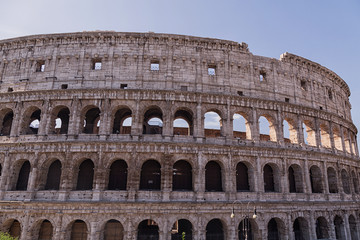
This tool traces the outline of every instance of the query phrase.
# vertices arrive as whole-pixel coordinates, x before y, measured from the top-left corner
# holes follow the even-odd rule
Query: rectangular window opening
[[[321,106],[318,108],[321,110],[323,110],[323,107]]]
[[[9,92],[13,92],[13,88],[10,88],[9,86],[8,91]]]
[[[120,84],[120,88],[123,89],[127,89],[128,87],[128,85],[126,84]]]
[[[266,80],[266,73],[262,71],[261,70],[259,77],[260,82],[262,82]]]
[[[301,82],[301,86],[302,90],[306,91],[306,81],[302,80],[301,80],[300,84]]]
[[[61,89],[67,89],[68,88],[68,84],[62,84],[61,87]]]
[[[45,68],[45,62],[44,60],[40,60],[36,62],[36,72],[44,72]]]
[[[208,75],[211,76],[215,76],[216,74],[216,66],[208,66]]]
[[[285,98],[285,102],[289,103],[290,101],[290,99],[289,98]]]
[[[150,70],[153,71],[159,71],[159,62],[155,61],[153,62],[151,62],[150,66]]]
[[[236,93],[240,96],[244,96],[243,91],[239,91]]]
[[[97,58],[98,59],[92,59],[92,70],[101,70],[102,68],[102,63],[101,59]]]
[[[331,90],[328,90],[328,96],[331,101],[333,99],[333,95]]]

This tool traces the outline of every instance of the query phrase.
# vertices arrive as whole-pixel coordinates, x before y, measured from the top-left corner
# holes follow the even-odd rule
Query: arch
[[[76,190],[92,190],[93,186],[94,168],[94,164],[92,160],[90,159],[86,159],[80,164],[78,172],[78,176],[77,181]]]
[[[326,148],[331,148],[330,131],[328,125],[324,123],[321,123],[320,126],[320,132],[321,146],[325,147]]]
[[[304,191],[303,185],[302,170],[300,166],[296,164],[294,164],[290,166],[288,170],[289,189],[290,194],[291,193],[303,193]]]
[[[124,107],[117,110],[114,116],[112,133],[117,134],[129,134],[131,133],[132,117],[132,112],[129,108],[125,107]]]
[[[296,144],[298,143],[298,133],[296,125],[296,123],[293,119],[287,118],[286,117],[283,121],[283,126],[284,142],[286,142]]]
[[[293,231],[295,238],[295,240],[310,240],[310,233],[308,223],[305,218],[301,217],[297,217],[299,218],[296,218],[293,224]]]
[[[104,240],[123,240],[124,238],[124,230],[123,226],[119,221],[112,219],[108,221],[107,221],[104,228]]]
[[[50,166],[48,170],[46,182],[45,186],[45,190],[59,190],[60,186],[61,172],[62,165],[60,161],[59,160],[55,160]]]
[[[140,190],[161,190],[161,167],[160,163],[155,160],[147,160],[142,166],[141,170],[140,183]]]
[[[357,195],[359,192],[359,183],[358,178],[355,172],[353,170],[351,174],[352,178],[352,181],[354,189],[354,191]],[[0,176],[1,174],[1,165],[0,167]]]
[[[31,167],[30,163],[29,161],[25,161],[22,165],[21,169],[20,169],[16,185],[16,190],[26,191],[27,189],[28,183]]]
[[[157,106],[153,106],[145,112],[144,116],[143,127],[143,134],[162,134],[163,124],[163,114],[162,110],[158,107]]]
[[[153,220],[149,219],[145,220],[144,220],[138,225],[137,234],[137,240],[150,240],[148,239],[155,240],[159,240],[159,227],[157,223]]]
[[[20,240],[21,234],[21,225],[19,221],[15,219],[11,224],[8,231],[11,236],[17,238],[19,238]]]
[[[338,127],[334,126],[333,129],[333,136],[335,148],[340,151],[341,151],[345,150],[343,148],[342,139],[340,131]]]
[[[250,217],[246,217],[239,223],[238,228],[238,239],[241,240],[252,240],[257,239],[259,238],[258,233],[258,228],[255,221],[254,220],[249,218]]]
[[[127,188],[127,177],[128,167],[127,163],[123,160],[117,160],[112,163],[112,164],[110,168],[109,179],[108,186],[108,190],[126,190]]]
[[[2,174],[2,166],[0,162],[0,178]]]
[[[209,221],[206,227],[206,240],[223,240],[225,239],[225,235],[223,225],[221,220],[216,218]]]
[[[267,192],[280,192],[280,191],[279,170],[275,164],[266,164],[263,168],[263,173],[264,187],[264,191]]]
[[[72,225],[71,230],[71,240],[87,240],[87,233],[88,231],[87,226],[85,222],[81,220],[75,220]]]
[[[329,193],[338,193],[338,188],[336,172],[333,167],[328,167],[327,172],[328,179]]]
[[[177,220],[173,225],[173,226],[171,230],[171,240],[192,240],[192,232],[193,230],[192,223],[186,219],[179,219],[181,220]]]
[[[23,120],[22,128],[21,129],[20,134],[25,135],[33,134],[37,134],[38,132],[39,127],[41,119],[41,111],[39,108],[35,107],[32,107],[29,109],[24,113]]]
[[[240,162],[239,162],[236,167],[236,183],[237,191],[239,192],[246,191],[250,191],[249,178],[248,172],[248,168],[244,163]]]
[[[206,164],[205,169],[205,191],[216,191],[220,192],[223,191],[222,184],[222,177],[221,168],[219,164],[217,162],[213,161],[210,161]]]
[[[83,131],[81,132],[88,134],[97,134],[99,133],[100,119],[100,110],[98,107],[94,107],[86,111],[84,121],[83,127]]]
[[[52,119],[51,121],[53,125],[52,128],[55,134],[67,134],[68,132],[69,122],[70,116],[70,112],[69,108],[64,106],[62,106],[55,108],[52,115]]]
[[[39,240],[51,240],[53,237],[53,227],[50,221],[46,220],[43,220],[40,227],[39,234]]]
[[[2,123],[1,125],[0,136],[9,136],[11,132],[11,129],[14,116],[13,111],[9,109],[4,110],[6,111],[2,111],[0,112],[5,112],[4,117],[2,119]]]
[[[350,185],[349,176],[346,170],[344,169],[343,168],[341,172],[342,184],[344,193],[349,194],[350,194]]]
[[[270,115],[261,115],[258,120],[259,127],[260,141],[270,141],[275,142],[277,141],[276,128],[275,123],[273,119]]]
[[[329,229],[328,224],[325,218],[323,217],[318,217],[316,220],[316,235],[317,239],[328,239],[329,237]]]
[[[173,126],[173,134],[176,135],[184,135],[189,136],[193,135],[193,127],[194,129],[193,122],[193,115],[190,110],[180,109],[175,112]]]
[[[310,169],[310,175],[309,173],[310,178],[312,193],[321,193],[323,192],[322,175],[321,171],[319,167],[315,165],[313,165]]]
[[[313,121],[308,120],[304,120],[302,126],[303,126],[304,142],[306,144],[310,146],[316,146],[316,135],[314,126]]]
[[[355,240],[359,239],[359,237],[357,227],[356,220],[354,216],[352,215],[350,215],[349,218],[349,225],[351,237],[351,240]]]
[[[336,215],[334,219],[335,235],[336,239],[346,239],[345,228],[343,220],[340,216]]]
[[[173,175],[172,190],[175,191],[190,191],[193,189],[192,182],[192,168],[190,164],[186,161],[185,160],[181,160],[176,162],[173,166]]]
[[[240,113],[235,113],[233,116],[233,136],[236,138],[251,140],[252,138],[251,131],[251,127],[249,122],[245,116],[247,116],[245,114],[238,112]]]
[[[222,136],[222,119],[218,111],[213,110],[206,112],[204,115],[204,131],[205,137],[218,137]]]
[[[275,240],[284,239],[285,234],[285,230],[284,223],[278,218],[273,218],[268,222],[267,227],[267,239],[270,240]]]
[[[350,141],[349,131],[345,128],[343,128],[343,134],[345,146],[345,150],[347,153],[351,153],[351,141],[350,143],[351,139]]]

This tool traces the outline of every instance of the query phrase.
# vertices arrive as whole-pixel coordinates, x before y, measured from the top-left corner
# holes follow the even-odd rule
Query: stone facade
[[[180,239],[181,219],[187,219],[186,237],[198,240],[213,239],[243,239],[242,223],[256,210],[258,218],[249,220],[251,239],[360,239],[359,182],[360,165],[356,138],[357,130],[351,119],[350,90],[346,83],[332,71],[316,63],[289,53],[282,54],[279,60],[253,55],[245,43],[178,35],[146,33],[84,32],[80,33],[29,36],[0,41],[0,230],[9,231],[22,239],[48,239],[46,231],[55,239],[146,239],[146,230],[140,234],[143,225],[161,240]],[[220,129],[205,129],[205,115],[209,112],[216,113],[220,120]],[[242,117],[245,122],[244,132],[234,130],[235,113]],[[269,134],[261,133],[260,117],[265,117],[269,126]],[[187,121],[188,127],[174,125],[176,119]],[[161,121],[160,125],[149,124],[148,120],[156,118]],[[131,117],[131,125],[123,124]],[[116,234],[110,225],[120,230]],[[289,130],[284,131],[285,120]]]

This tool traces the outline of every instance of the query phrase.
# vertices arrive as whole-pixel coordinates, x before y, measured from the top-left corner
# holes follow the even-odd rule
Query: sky
[[[180,34],[223,39],[248,43],[250,51],[254,54],[278,59],[282,53],[288,52],[301,56],[325,66],[336,73],[347,82],[351,90],[352,115],[355,125],[360,129],[360,82],[359,76],[360,66],[360,0],[304,0],[300,1],[282,0],[225,0],[221,1],[205,0],[108,0],[52,0],[12,0],[2,1],[0,19],[0,39],[12,38],[26,35],[101,30],[112,30],[122,32],[148,32]]]

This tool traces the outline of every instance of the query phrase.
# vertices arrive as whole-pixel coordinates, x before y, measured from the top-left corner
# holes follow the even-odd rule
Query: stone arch
[[[103,232],[103,239],[106,240],[123,240],[124,238],[124,228],[120,221],[113,219],[109,219],[105,224]]]
[[[310,146],[317,146],[316,141],[316,131],[314,125],[314,120],[304,119],[302,124],[304,137],[304,143]]]
[[[28,187],[29,177],[30,177],[31,165],[29,161],[25,160],[22,164],[20,169],[18,173],[17,180],[15,188],[15,190],[19,191],[26,191]]]
[[[306,219],[302,217],[299,217],[295,219],[295,220],[292,227],[294,236],[295,236],[295,240],[310,240],[310,231],[308,223]]]
[[[68,107],[66,106],[61,105],[54,108],[51,114],[50,121],[50,127],[51,133],[60,134],[67,134],[68,132],[70,116],[70,111]]]
[[[140,183],[140,190],[161,190],[161,166],[159,162],[155,160],[147,160],[147,161],[143,163],[141,170]]]
[[[248,119],[248,115],[242,112],[236,112],[233,116],[233,136],[236,138],[251,140],[252,138],[251,125]]]
[[[22,230],[22,226],[20,222],[16,219],[10,219],[3,223],[4,227],[5,225],[6,230],[10,235],[11,236],[20,239],[21,237]]]
[[[272,163],[264,164],[263,171],[264,191],[267,192],[281,192],[280,177],[280,171],[276,164]]]
[[[350,230],[351,240],[355,240],[359,239],[359,235],[357,227],[357,225],[355,217],[351,214],[349,217],[349,226]]]
[[[40,225],[36,228],[37,230],[35,237],[34,235],[35,239],[44,240],[49,240],[53,239],[53,237],[54,229],[52,224],[49,220],[45,219],[46,220],[42,220],[38,225]]]
[[[219,163],[215,161],[210,161],[206,164],[205,169],[205,191],[210,191],[221,192],[223,191],[222,180],[222,169]]]
[[[302,170],[300,166],[296,164],[292,164],[288,169],[289,190],[290,193],[302,193],[304,192],[303,179],[302,174]]]
[[[291,118],[287,117],[285,117],[283,121],[283,126],[284,142],[288,142],[294,144],[298,144],[298,133],[296,121]]]
[[[223,119],[220,111],[216,109],[211,109],[207,111],[206,111],[204,115],[204,133],[205,137],[218,137],[223,136]]]
[[[334,219],[335,234],[335,238],[338,239],[346,239],[346,236],[344,222],[342,218],[340,216],[336,215]]]
[[[100,116],[101,112],[99,107],[91,105],[86,107],[82,110],[81,119],[81,123],[83,127],[82,133],[89,134],[97,134],[99,133],[100,121]]]
[[[267,238],[268,240],[272,240],[285,239],[286,234],[285,225],[283,221],[279,218],[271,218],[268,223],[267,226]]]
[[[137,240],[145,240],[149,239],[154,240],[159,240],[159,227],[157,223],[154,220],[150,219],[146,219],[139,223],[139,224],[137,228]]]
[[[172,186],[172,190],[175,191],[192,191],[193,189],[192,174],[192,169],[191,164],[184,160],[180,160],[176,162],[175,162],[173,166],[173,172],[172,176],[173,176]]]
[[[131,133],[132,121],[132,111],[129,107],[125,106],[124,106],[116,108],[118,109],[114,113],[112,119],[113,119],[112,124],[112,133],[115,134],[129,134]]]
[[[354,170],[351,173],[352,180],[354,191],[357,195],[359,192],[359,181],[357,176]],[[0,174],[1,176],[1,171]],[[0,167],[1,169],[1,165]]]
[[[12,110],[12,109],[7,108],[0,110],[0,136],[9,136],[11,132],[12,124],[14,118],[14,114]]]
[[[327,172],[328,179],[329,193],[338,193],[338,184],[336,172],[334,168],[332,167],[328,167]]]
[[[247,164],[243,162],[238,162],[238,164],[236,166],[236,188],[238,192],[249,191],[250,191],[251,187],[250,189],[249,172],[249,170]]]
[[[341,133],[339,127],[335,126],[333,126],[332,133],[333,131],[333,136],[335,148],[340,151],[343,151],[344,150],[343,147]]]
[[[238,225],[237,231],[239,232],[237,234],[238,240],[251,240],[260,239],[259,228],[255,220],[249,217],[244,217],[246,218],[242,219]]]
[[[157,106],[152,106],[146,109],[148,110],[144,113],[143,124],[143,134],[162,134],[163,126],[163,111]]]
[[[309,171],[310,174],[309,174],[311,186],[312,193],[323,193],[323,192],[322,173],[319,167],[315,165],[312,165]]]
[[[331,145],[330,130],[328,125],[329,124],[324,122],[320,124],[320,131],[321,145],[326,148],[331,148]]]
[[[125,160],[120,159],[112,162],[110,169],[107,189],[110,190],[126,190],[127,188],[127,180],[128,166]]]
[[[194,127],[193,112],[189,109],[185,108],[181,108],[176,111],[174,115],[173,128],[173,135],[181,135],[192,136],[194,131]]]
[[[78,170],[77,181],[76,186],[76,190],[91,190],[93,189],[94,169],[94,164],[92,160],[90,159],[86,159],[80,163]]]
[[[276,142],[277,140],[277,132],[275,118],[273,117],[269,114],[263,114],[258,118],[258,122],[260,138],[261,141],[269,141]]]
[[[39,129],[41,118],[41,110],[38,108],[34,106],[33,106],[31,107],[30,107],[25,111],[23,115],[20,133],[21,135],[36,134],[37,134]]]
[[[173,225],[171,231],[171,240],[192,240],[193,231],[193,227],[191,222],[189,220],[185,219],[178,219]]]
[[[225,240],[225,231],[223,223],[220,219],[216,218],[214,218],[207,223],[206,228],[206,240]]]
[[[73,240],[87,240],[88,236],[88,230],[89,232],[87,225],[83,220],[77,219],[70,224],[70,239]]]
[[[316,219],[315,227],[316,229],[316,235],[317,239],[328,239],[329,237],[329,228],[327,220],[323,217],[321,216]]]
[[[351,193],[350,188],[350,183],[349,176],[346,170],[344,169],[342,169],[341,174],[342,184],[344,193],[349,194]]]
[[[351,141],[350,143],[351,139],[350,141],[349,131],[345,128],[343,128],[343,134],[344,138],[345,150],[347,153],[351,153]]]
[[[57,159],[53,161],[49,167],[47,172],[47,176],[45,184],[45,190],[59,190],[60,188],[60,184],[62,169],[62,165],[60,161],[60,160]]]

